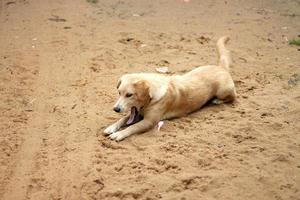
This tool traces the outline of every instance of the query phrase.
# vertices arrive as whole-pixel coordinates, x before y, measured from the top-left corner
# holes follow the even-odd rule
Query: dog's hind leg
[[[230,102],[234,101],[236,97],[236,92],[234,86],[232,87],[221,88],[217,91],[216,98],[218,99],[213,100],[214,105],[215,104],[218,104]]]

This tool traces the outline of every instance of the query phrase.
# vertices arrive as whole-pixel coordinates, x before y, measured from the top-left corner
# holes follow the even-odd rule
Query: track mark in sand
[[[33,178],[31,176],[34,170],[37,166],[36,165],[39,159],[37,155],[41,148],[42,139],[41,135],[41,131],[39,123],[43,123],[39,120],[43,117],[37,116],[31,120],[30,124],[34,126],[34,128],[30,127],[30,131],[27,130],[25,141],[24,141],[17,157],[18,162],[15,167],[13,175],[10,180],[6,188],[6,192],[3,196],[4,199],[23,199],[33,188],[37,187],[41,187],[41,182],[45,179],[37,177]],[[37,111],[41,109],[36,108]]]
[[[142,188],[140,189],[132,189],[128,191],[124,191],[120,190],[109,192],[102,192],[98,194],[100,195],[94,196],[93,195],[93,199],[103,199],[107,200],[114,199],[143,199],[143,197],[151,190],[147,188]],[[153,199],[151,198],[144,198],[147,199]]]
[[[213,180],[214,179],[210,176],[194,176],[186,178],[182,179],[179,183],[172,184],[167,191],[170,192],[170,191],[177,192],[181,192],[187,190],[198,190],[202,192],[206,191],[209,187],[210,184],[212,184]]]
[[[116,141],[112,141],[105,137],[104,137],[102,133],[98,133],[97,136],[98,134],[98,140],[103,148],[107,149],[111,149],[115,150],[118,149],[125,149],[127,148],[123,147],[115,142]]]
[[[207,159],[198,159],[197,163],[199,167],[207,169],[205,168],[207,168],[211,166],[213,162],[211,158]]]
[[[19,152],[11,156],[10,164],[11,172],[8,172],[7,182],[5,186],[5,192],[2,197],[4,199],[21,199],[25,197],[27,192],[27,186],[32,182],[39,182],[39,178],[33,179],[29,176],[35,168],[37,156],[37,153],[40,149],[42,140],[41,135],[44,126],[43,115],[42,115],[44,107],[41,103],[42,97],[39,93],[32,93],[34,87],[34,83],[37,79],[39,62],[38,61],[39,57],[37,52],[30,51],[26,52],[15,52],[15,58],[6,57],[7,66],[10,70],[12,80],[8,86],[9,92],[12,88],[13,100],[7,100],[8,107],[12,107],[15,113],[21,112],[18,110],[22,109],[21,113],[16,115],[12,121],[14,122],[14,127],[19,127],[14,134],[18,145],[16,147]],[[18,143],[18,137],[22,137],[23,143]],[[19,124],[23,124],[21,129]],[[39,97],[38,99],[33,97]]]
[[[32,199],[32,197],[40,199],[45,198],[44,192],[45,193],[47,193],[48,188],[49,190],[48,184],[49,184],[45,176],[45,172],[41,171],[41,170],[49,165],[49,158],[48,149],[49,142],[47,136],[47,131],[48,127],[47,126],[43,128],[45,130],[43,134],[41,134],[41,138],[42,140],[40,148],[38,152],[36,153],[35,158],[35,164],[32,170],[32,172],[29,176],[31,177],[29,182],[27,186],[26,197],[28,199]]]
[[[191,147],[188,143],[184,144],[178,144],[174,142],[170,142],[166,143],[163,147],[162,145],[161,150],[165,151],[167,153],[169,152],[183,154],[187,154],[187,153],[192,151],[192,145]]]
[[[1,112],[0,121],[0,144],[1,148],[0,157],[1,168],[0,173],[0,185],[2,186],[0,190],[0,198],[11,175],[15,164],[15,157],[17,156],[18,152],[22,146],[26,132],[26,127],[29,122],[30,124],[30,119],[33,114],[33,100],[31,87],[35,79],[36,71],[36,63],[34,59],[35,55],[30,52],[11,51],[15,56],[9,56],[8,53],[3,51],[0,55],[2,59],[0,65],[0,94],[1,98],[0,107]],[[24,65],[29,67],[25,68]]]
[[[54,17],[48,18],[49,21],[60,22],[66,22],[67,20],[58,16],[54,15],[51,15]]]
[[[236,134],[232,136],[235,140],[236,143],[240,143],[245,141],[248,140],[255,140],[257,139],[253,136],[249,135],[250,136],[245,136],[237,134]]]
[[[123,59],[127,58],[121,53],[116,51],[116,50],[108,48],[102,48],[104,49],[100,49],[98,55],[97,55],[90,59],[90,64],[91,66],[89,67],[92,72],[99,73],[101,72],[102,73],[107,69],[115,70],[116,69],[118,65],[117,60],[118,62],[119,57],[122,57]]]
[[[104,188],[104,184],[102,179],[101,178],[97,178],[92,181],[83,183],[80,190],[81,192],[81,196],[84,197],[86,195],[88,198],[95,199],[99,192]]]

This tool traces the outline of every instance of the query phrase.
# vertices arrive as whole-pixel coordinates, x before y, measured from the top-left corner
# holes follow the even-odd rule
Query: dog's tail
[[[219,66],[223,67],[228,71],[231,64],[231,60],[230,51],[225,48],[225,44],[229,41],[230,38],[227,36],[222,36],[217,42],[217,47],[219,55]]]

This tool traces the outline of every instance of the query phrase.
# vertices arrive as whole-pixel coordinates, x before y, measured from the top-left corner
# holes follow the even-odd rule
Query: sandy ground
[[[289,45],[286,40],[298,36],[300,28],[300,2],[296,0],[261,1],[232,0],[226,1],[174,0],[146,1],[120,0],[100,1],[96,3],[79,0],[0,0],[0,93],[1,97],[0,106],[0,199],[7,200],[29,199],[48,200],[77,199],[176,199],[295,200],[300,199],[300,77],[300,63],[298,47]],[[214,42],[222,35],[228,35],[232,38],[228,45],[234,61],[231,71],[237,87],[238,98],[236,103],[216,106],[210,105],[186,117],[165,122],[160,133],[154,129],[143,134],[135,135],[119,143],[111,141],[102,135],[103,129],[121,116],[112,111],[112,105],[117,97],[116,82],[122,74],[132,72],[155,72],[156,66],[168,66],[172,73],[182,73],[201,65],[218,63]]]

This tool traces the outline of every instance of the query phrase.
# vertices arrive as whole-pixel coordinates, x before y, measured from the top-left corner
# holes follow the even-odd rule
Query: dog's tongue
[[[136,109],[137,108],[133,107],[132,106],[130,116],[128,122],[127,120],[127,125],[132,124],[134,122],[136,115],[137,111],[136,113]]]

